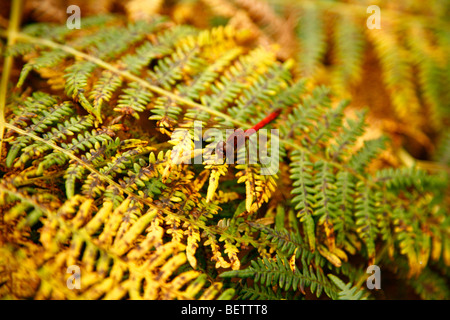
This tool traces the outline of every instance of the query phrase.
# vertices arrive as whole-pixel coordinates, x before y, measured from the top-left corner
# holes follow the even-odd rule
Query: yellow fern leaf
[[[90,235],[98,231],[103,224],[111,214],[113,211],[113,202],[109,201],[105,201],[102,207],[95,215],[86,225],[84,229]]]
[[[201,273],[197,271],[191,270],[178,275],[174,278],[168,285],[161,288],[162,300],[170,300],[184,298],[179,296],[175,295],[174,292],[178,292],[180,289],[191,281],[199,277]],[[188,294],[187,292],[185,297],[193,299],[193,294],[192,296],[190,291]]]
[[[220,283],[216,282],[217,283],[214,283],[203,293],[199,299],[200,300],[210,300],[214,298],[219,292],[223,285],[224,284]]]
[[[197,265],[197,261],[195,257],[195,254],[198,247],[198,243],[200,240],[200,234],[199,229],[195,227],[188,223],[184,223],[189,225],[185,232],[187,236],[186,254],[188,261],[193,269],[196,269]]]
[[[166,281],[169,276],[174,272],[182,265],[187,261],[185,252],[181,252],[169,259],[160,270],[157,276],[156,275],[156,280],[162,282]]]
[[[324,257],[335,266],[338,267],[339,267],[343,264],[342,263],[338,256],[330,251],[329,249],[324,246],[321,245],[317,247],[317,248],[320,254]]]
[[[211,257],[211,260],[216,262],[215,268],[228,268],[232,265],[231,264],[224,260],[220,251],[220,248],[217,243],[213,236],[209,235],[208,234],[208,239],[204,244],[205,246],[209,245],[211,248],[213,255],[213,257]]]
[[[296,268],[296,253],[298,248],[297,247],[294,251],[294,252],[289,260],[289,266],[291,271],[294,272],[295,272]]]
[[[239,251],[239,250],[233,243],[228,240],[225,240],[225,253],[227,253],[231,263],[231,268],[234,270],[239,270],[240,266],[240,261],[237,255],[237,254]]]
[[[164,229],[160,226],[158,222],[153,221],[151,225],[147,230],[147,234],[145,239],[141,242],[127,254],[127,257],[132,260],[139,259],[149,252],[154,248],[158,248],[162,243],[162,238],[164,234]]]
[[[113,249],[118,255],[122,255],[132,247],[133,243],[137,238],[151,222],[157,214],[157,209],[149,209],[147,213],[140,217],[126,232],[123,237],[114,242]]]
[[[258,168],[246,165],[239,165],[235,167],[240,170],[236,175],[238,179],[237,183],[245,182],[246,192],[246,209],[247,213],[253,213],[257,211],[261,206],[264,202],[268,202],[272,193],[276,188],[276,182],[273,176],[260,175],[256,172],[261,168]]]
[[[212,168],[209,180],[209,183],[207,193],[207,202],[211,202],[212,201],[214,197],[219,184],[219,180],[220,176],[224,175],[227,173],[228,169],[228,164],[224,163],[226,164],[215,166],[208,166],[205,168]]]
[[[128,198],[121,203],[119,207],[115,209],[105,225],[103,230],[99,237],[100,242],[104,243],[106,245],[111,245],[118,229],[120,226],[124,214],[127,210],[130,204],[131,200],[132,199]]]
[[[441,255],[443,245],[442,244],[442,240],[440,235],[438,234],[433,234],[432,237],[432,244],[431,259],[434,261],[440,260],[439,259]]]

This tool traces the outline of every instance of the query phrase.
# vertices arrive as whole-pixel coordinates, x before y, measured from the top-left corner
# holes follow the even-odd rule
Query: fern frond
[[[245,182],[246,188],[246,210],[248,215],[255,212],[260,208],[263,203],[268,201],[272,193],[276,190],[276,185],[275,176],[269,175],[261,175],[260,172],[258,174],[259,169],[250,165],[237,165],[236,169],[241,170],[235,174],[238,179],[237,183]]]
[[[70,55],[62,50],[53,50],[49,51],[43,53],[39,56],[26,63],[24,67],[21,72],[17,85],[17,87],[21,87],[24,83],[26,79],[31,71],[46,68],[51,68],[55,66],[59,63]]]
[[[197,57],[199,49],[200,48],[193,43],[186,43],[182,46],[178,47],[176,51],[169,57],[159,60],[154,72],[149,75],[157,85],[161,86],[165,89],[170,89],[176,82],[182,78],[185,70],[188,71],[193,72],[202,65],[202,61]]]
[[[291,165],[291,179],[294,180],[293,185],[295,188],[290,192],[295,196],[292,200],[293,204],[295,204],[295,210],[299,210],[297,216],[303,224],[305,233],[311,250],[315,250],[315,225],[313,217],[313,208],[315,205],[315,193],[312,173],[313,171],[313,163],[309,161],[308,156],[302,152],[301,153],[295,152],[292,157],[293,162]]]
[[[94,144],[94,148],[91,149],[83,155],[81,157],[86,163],[91,164],[97,167],[108,158],[117,150],[120,145],[120,140],[116,139],[115,141],[108,142],[106,145]],[[72,162],[68,167],[64,176],[65,180],[66,196],[70,198],[75,195],[75,184],[77,179],[81,181],[84,175],[87,170],[84,166],[76,162]]]
[[[379,152],[384,149],[387,141],[387,137],[381,137],[381,138],[370,140],[364,141],[363,146],[354,153],[352,155],[348,161],[349,167],[353,168],[357,172],[363,174],[367,167],[367,164],[373,159],[374,159]]]
[[[10,122],[13,125],[24,128],[29,124],[27,123],[33,120],[31,119],[38,117],[43,111],[56,104],[57,104],[58,100],[53,96],[38,91],[33,93],[31,97],[27,97],[23,103],[18,105],[17,109],[13,111],[15,115]],[[14,133],[11,131],[7,131],[5,135],[8,137]]]
[[[349,231],[354,229],[354,219],[353,215],[354,205],[354,201],[355,185],[353,176],[348,172],[338,172],[336,178],[336,186],[338,191],[336,197],[336,205],[338,209],[338,213],[333,223],[336,234],[336,242],[338,246],[342,245],[345,240],[346,235]]]
[[[44,133],[42,138],[47,141],[54,142],[52,143],[59,142],[65,140],[69,136],[74,135],[74,133],[82,131],[92,127],[93,123],[93,119],[89,116],[85,117],[79,116],[71,117],[62,124],[58,124],[56,128],[52,128],[51,132]],[[22,149],[22,153],[19,159],[15,164],[16,167],[20,166],[24,164],[31,158],[35,156],[41,156],[52,148],[50,146],[41,142],[37,142],[29,145]]]
[[[280,230],[276,230],[253,222],[249,222],[249,225],[263,232],[266,239],[276,246],[279,254],[282,253],[286,258],[290,257],[294,255],[296,259],[300,259],[305,265],[313,264],[317,266],[324,267],[326,260],[317,251],[311,252],[309,246],[307,242],[306,244],[303,238],[300,234],[295,234],[284,229]]]
[[[443,56],[443,51],[440,47],[435,48],[432,43],[434,37],[430,31],[424,26],[416,22],[411,22],[407,35],[408,39],[407,44],[414,56],[413,58],[418,67],[419,71],[418,77],[420,89],[428,107],[432,124],[439,131],[442,125],[442,120],[438,118],[445,114],[441,108],[447,104],[442,100],[446,95],[441,88],[443,81],[445,81],[444,72],[445,59]],[[417,41],[417,39],[422,39],[422,41]]]
[[[308,3],[302,3],[300,7],[300,18],[302,23],[298,25],[296,31],[299,42],[300,50],[299,49],[298,59],[300,66],[300,71],[303,76],[310,76],[316,72],[325,52],[327,43],[326,42],[323,29],[324,25],[321,15],[321,9]]]
[[[418,119],[417,115],[420,108],[420,104],[415,93],[414,84],[411,75],[413,74],[411,65],[407,55],[406,49],[400,45],[398,37],[394,31],[396,26],[392,25],[384,29],[376,30],[371,30],[377,32],[368,32],[367,34],[370,40],[373,44],[378,55],[381,63],[384,75],[384,81],[391,97],[394,108],[401,119],[408,119],[410,122]]]
[[[122,113],[126,115],[131,115],[139,120],[139,113],[142,113],[146,108],[150,101],[153,96],[153,94],[146,89],[142,87],[139,83],[133,82],[128,85],[128,88],[123,89],[123,93],[119,97],[118,103],[114,110]]]
[[[357,19],[347,12],[342,12],[335,21],[333,37],[333,56],[334,60],[333,87],[336,88],[336,92],[342,94],[348,90],[349,85],[357,83],[361,77],[361,71],[363,59],[363,53],[365,44],[364,39],[364,35],[361,31],[358,25]]]
[[[366,246],[369,260],[369,265],[374,263],[371,263],[375,257],[375,242],[377,237],[378,231],[375,205],[375,201],[371,193],[369,188],[361,182],[358,182],[355,187],[358,196],[355,200],[355,223],[357,228],[356,230]]]
[[[263,286],[278,286],[285,291],[292,289],[294,291],[300,290],[304,294],[306,287],[319,298],[323,292],[330,297],[334,297],[336,294],[335,288],[328,280],[319,267],[315,271],[312,266],[303,265],[301,270],[297,268],[293,272],[289,267],[289,263],[285,258],[277,257],[276,260],[260,259],[251,262],[251,266],[245,269],[233,271],[227,271],[220,274],[221,277],[232,277],[245,278],[252,277],[256,283],[259,283]]]
[[[248,87],[255,79],[255,77],[266,70],[266,66],[274,59],[273,53],[258,48],[243,56],[232,66],[225,73],[221,78],[219,82],[211,87],[212,93],[211,95],[205,97],[201,102],[216,110],[220,110],[224,108],[240,94],[244,88]]]
[[[99,110],[98,113],[99,113],[103,105],[111,99],[113,93],[120,87],[122,83],[122,79],[110,71],[106,70],[102,72],[102,77],[93,85],[93,89],[90,93],[89,98],[92,102],[92,106],[93,110]]]
[[[228,164],[224,163],[226,164],[220,165],[208,165],[204,168],[212,168],[209,180],[209,184],[207,192],[206,201],[208,202],[212,201],[216,193],[219,184],[219,180],[220,176],[225,175],[228,171]]]
[[[291,77],[289,71],[282,66],[275,65],[264,74],[258,77],[250,88],[243,91],[241,96],[238,101],[236,106],[229,109],[229,113],[235,118],[240,119],[247,122],[252,114],[256,114],[256,107],[264,108],[265,104],[264,102],[270,99],[270,97],[277,95],[282,89],[288,86],[288,83]],[[268,108],[273,107],[269,105]]]
[[[352,287],[351,283],[346,284],[340,279],[334,275],[329,273],[328,277],[335,283],[338,288],[342,290],[338,293],[339,297],[339,300],[365,300],[365,297],[363,296],[364,292],[363,290],[359,289],[359,291],[357,287]]]
[[[349,153],[349,149],[355,144],[357,138],[358,138],[365,132],[364,128],[366,124],[365,121],[365,112],[362,112],[357,115],[358,119],[356,121],[351,119],[347,120],[347,125],[344,129],[343,134],[336,138],[336,143],[328,153],[329,153],[332,160],[336,160],[343,154]]]
[[[315,184],[316,189],[315,192],[315,205],[319,208],[314,211],[313,215],[319,216],[318,221],[318,226],[322,226],[325,232],[327,246],[329,250],[334,251],[335,247],[334,221],[335,221],[338,212],[338,208],[335,202],[336,194],[334,175],[331,168],[328,164],[318,160],[315,165],[316,169],[318,172],[315,176],[316,179]]]
[[[102,121],[100,111],[100,109],[95,109],[88,100],[84,93],[86,88],[88,79],[90,75],[97,66],[92,62],[86,61],[81,61],[76,63],[69,67],[65,70],[66,74],[65,75],[66,85],[65,83],[66,94],[70,96],[80,103],[88,112],[95,116],[98,121]]]
[[[216,268],[220,267],[223,268],[230,268],[231,264],[224,259],[221,252],[220,251],[220,247],[218,243],[213,234],[208,234],[207,237],[208,238],[204,243],[205,246],[210,246],[212,251],[213,255],[211,258],[212,261],[216,262]]]
[[[64,119],[65,117],[71,115],[74,111],[72,102],[65,102],[60,104],[52,106],[49,110],[41,109],[42,110],[37,109],[40,111],[39,118],[31,117],[33,124],[26,128],[25,130],[30,133],[42,133],[48,129],[52,124],[57,123]],[[8,154],[6,161],[6,166],[11,166],[16,157],[20,151],[30,143],[31,139],[27,136],[22,136],[17,138],[14,142]],[[32,107],[36,105],[34,103],[29,106]],[[53,99],[47,102],[53,102]]]

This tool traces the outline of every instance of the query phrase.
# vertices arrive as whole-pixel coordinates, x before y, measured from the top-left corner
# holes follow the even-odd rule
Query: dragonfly
[[[237,152],[242,148],[242,146],[248,142],[250,137],[264,127],[271,123],[278,118],[282,111],[282,108],[277,108],[270,112],[267,116],[247,130],[239,129],[235,129],[228,137],[225,141],[221,140],[214,146],[215,153],[217,156],[216,160],[223,159],[225,155],[228,160],[232,161],[231,159],[236,159]],[[214,129],[218,129],[215,126]]]
[[[269,114],[263,119],[252,127],[246,130],[240,129],[235,130],[234,133],[229,136],[226,141],[220,141],[216,147],[216,151],[219,156],[223,157],[226,153],[228,148],[232,148],[235,152],[239,150],[245,143],[249,138],[252,135],[258,131],[262,128],[274,121],[281,114],[282,110],[281,108],[277,108]]]

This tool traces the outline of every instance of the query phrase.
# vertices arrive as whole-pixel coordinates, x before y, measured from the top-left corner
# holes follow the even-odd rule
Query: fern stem
[[[13,63],[13,57],[9,55],[10,56],[5,57],[0,85],[0,158],[2,153],[3,140],[5,125],[5,117],[6,99],[9,79]],[[19,28],[20,22],[22,2],[21,0],[13,0],[12,5],[11,14],[9,22],[8,29],[6,34],[7,38],[7,45],[10,46],[16,42],[17,38],[17,32]]]

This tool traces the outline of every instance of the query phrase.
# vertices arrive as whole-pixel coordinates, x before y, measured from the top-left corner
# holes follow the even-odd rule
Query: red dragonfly
[[[244,131],[243,129],[238,129],[234,130],[232,134],[228,137],[226,141],[220,141],[215,148],[215,152],[219,157],[223,158],[224,155],[227,155],[227,150],[234,150],[231,152],[235,153],[248,141],[249,137],[276,119],[282,112],[282,108],[276,108],[269,114],[267,116],[252,127]],[[157,130],[162,133],[166,133],[170,132],[167,129],[171,127],[167,125],[159,125],[154,129],[160,128],[164,131]],[[118,122],[123,116],[122,114],[121,116],[117,117],[114,122]],[[188,128],[181,124],[181,128]],[[152,133],[156,135],[156,131]],[[218,127],[213,127],[216,129]]]
[[[223,157],[226,153],[227,148],[231,148],[235,151],[239,150],[244,144],[247,139],[253,134],[273,121],[279,116],[282,111],[282,108],[277,108],[267,116],[259,122],[252,127],[246,130],[240,129],[235,130],[234,133],[229,136],[226,141],[222,141],[217,145],[216,150],[220,157]]]

